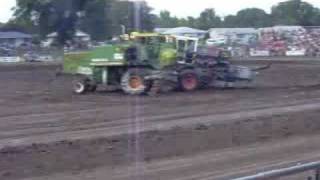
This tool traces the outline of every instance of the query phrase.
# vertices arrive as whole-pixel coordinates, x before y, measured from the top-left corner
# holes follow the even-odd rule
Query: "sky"
[[[146,0],[150,6],[154,8],[156,14],[162,10],[168,10],[174,15],[180,17],[194,16],[198,16],[203,9],[208,8],[213,8],[216,10],[217,14],[221,16],[225,16],[231,14],[236,14],[240,10],[246,8],[250,8],[254,7],[263,9],[270,13],[270,8],[274,5],[278,3],[287,0]],[[11,8],[15,6],[15,0],[2,0],[1,6],[0,17],[0,22],[6,22],[11,18],[12,14]],[[305,0],[315,6],[320,8],[320,0]]]

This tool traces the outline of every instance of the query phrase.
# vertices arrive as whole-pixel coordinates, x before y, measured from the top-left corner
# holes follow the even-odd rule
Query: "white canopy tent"
[[[178,28],[173,28],[166,31],[161,34],[168,35],[182,36],[197,37],[204,37],[207,32],[208,31],[205,31],[197,29],[186,27],[176,27]]]

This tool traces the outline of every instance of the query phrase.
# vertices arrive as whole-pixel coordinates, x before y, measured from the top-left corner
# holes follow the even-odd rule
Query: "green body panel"
[[[90,58],[93,59],[107,59],[109,61],[113,61],[124,60],[122,59],[115,59],[114,55],[117,54],[123,54],[126,48],[130,47],[128,46],[130,45],[109,45],[101,47],[96,48],[92,50],[91,50],[90,54]]]
[[[124,59],[124,50],[126,47],[126,45],[120,45],[114,46],[108,45],[110,46],[106,46],[93,49],[94,50],[84,52],[68,53],[64,55],[64,73],[73,74],[83,74],[87,75],[91,73],[85,72],[84,72],[86,68],[89,72],[88,68],[92,71],[91,74],[97,71],[93,69],[96,67],[103,66],[101,67],[110,66],[124,66],[126,63]],[[83,71],[80,70],[82,69]]]
[[[162,44],[158,44],[146,46],[143,54],[147,54],[148,55],[143,55],[147,57],[148,61],[147,63],[157,70],[162,69],[167,66],[174,64],[177,60],[177,52],[174,48],[173,44],[165,43],[160,43]],[[140,58],[143,59],[147,59],[145,58]]]
[[[170,65],[174,64],[177,60],[177,51],[174,49],[173,49],[167,48],[169,49],[165,49],[161,50],[159,57],[160,68],[163,68]]]
[[[90,52],[81,52],[76,53],[69,53],[64,55],[64,59],[63,66],[64,73],[73,74],[77,74],[78,71],[80,67],[90,67],[91,60],[90,59]]]
[[[98,67],[93,67],[93,74],[94,75],[90,76],[94,81],[96,84],[115,85],[119,85],[119,83],[121,79],[123,72],[124,74],[127,68],[125,67],[127,66],[96,66]]]

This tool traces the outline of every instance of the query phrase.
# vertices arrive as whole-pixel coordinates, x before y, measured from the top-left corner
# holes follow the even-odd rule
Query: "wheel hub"
[[[82,93],[85,89],[85,88],[84,84],[83,84],[79,82],[78,82],[74,84],[74,89],[76,93]]]
[[[197,85],[197,81],[195,77],[193,76],[195,75],[189,74],[188,74],[184,76],[182,80],[183,85],[185,89],[190,90],[191,90],[195,89]]]
[[[130,76],[129,83],[130,87],[133,89],[138,89],[142,87],[143,86],[143,82],[141,78],[142,77],[136,76],[132,76],[131,78]]]

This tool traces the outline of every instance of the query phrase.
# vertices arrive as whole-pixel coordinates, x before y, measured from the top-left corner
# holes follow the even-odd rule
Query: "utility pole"
[[[141,31],[142,27],[142,23],[141,23],[142,21],[141,16],[143,5],[146,2],[143,0],[120,0],[118,1],[132,2],[133,4],[133,17],[134,15],[133,19],[134,23],[133,21],[134,30],[137,31]]]
[[[131,1],[133,2],[134,10],[134,27],[136,31],[141,31],[142,27],[141,29],[141,15],[142,5],[143,1]]]

